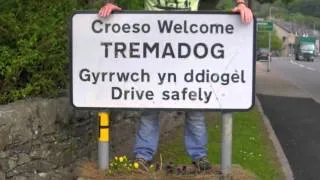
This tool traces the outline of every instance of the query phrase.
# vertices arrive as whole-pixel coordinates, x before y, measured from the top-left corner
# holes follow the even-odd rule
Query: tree
[[[211,10],[215,8],[219,2],[221,0],[200,0],[200,6],[199,8],[203,10]]]
[[[296,0],[294,1],[288,5],[288,9],[293,12],[301,12],[303,14],[311,16],[320,17],[320,10],[319,12],[320,5],[320,1],[318,0]]]

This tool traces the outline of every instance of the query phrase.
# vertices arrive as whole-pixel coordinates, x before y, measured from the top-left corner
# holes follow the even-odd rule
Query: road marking
[[[316,71],[316,69],[310,67],[306,67],[307,69],[312,71]]]
[[[295,62],[296,61],[290,60],[290,63],[297,65],[299,64]]]
[[[299,67],[307,69],[311,71],[318,71],[314,68],[308,67],[302,64],[298,63],[293,60],[290,60],[290,64],[291,63],[295,65],[298,65]]]

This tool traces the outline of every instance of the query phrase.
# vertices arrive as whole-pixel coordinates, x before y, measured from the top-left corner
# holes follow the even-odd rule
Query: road
[[[270,120],[272,126],[288,159],[294,175],[295,179],[300,180],[316,180],[320,179],[320,173],[319,169],[320,165],[320,57],[313,62],[304,62],[291,60],[291,58],[273,58],[271,65],[271,72],[266,72],[266,63],[260,62],[257,63],[257,72],[256,89],[258,96],[266,115]]]

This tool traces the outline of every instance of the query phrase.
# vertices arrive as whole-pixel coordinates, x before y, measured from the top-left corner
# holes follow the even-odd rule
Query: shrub
[[[260,48],[268,48],[269,46],[269,33],[265,32],[257,32],[257,47]],[[280,51],[282,47],[282,40],[278,38],[275,32],[272,32],[271,39],[271,49],[275,51]]]
[[[84,0],[57,0],[53,1],[21,0],[8,1],[1,1],[0,12],[0,104],[11,102],[20,99],[33,96],[52,97],[58,96],[63,90],[68,88],[68,52],[67,48],[68,36],[68,21],[71,14],[76,10],[97,10],[102,5],[101,1],[95,1],[95,3],[90,3]],[[141,0],[120,0],[118,4],[126,9],[141,9],[143,5]]]

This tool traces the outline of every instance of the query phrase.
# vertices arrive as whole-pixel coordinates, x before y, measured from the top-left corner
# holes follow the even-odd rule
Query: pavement
[[[277,71],[273,70],[273,68],[271,65],[271,71],[267,73],[266,69],[265,64],[260,62],[257,62],[256,67],[256,72],[257,76],[256,81],[256,90],[258,94],[267,95],[279,96],[288,97],[296,97],[309,98],[311,97],[308,93],[304,91],[287,80],[283,79],[285,78],[280,78],[283,76]]]
[[[256,92],[265,114],[270,121],[270,123],[281,145],[283,151],[289,163],[295,180],[316,180],[320,179],[320,108],[320,104],[316,101],[318,96],[317,89],[320,93],[320,87],[318,90],[318,79],[320,79],[320,72],[319,75],[314,71],[308,70],[294,64],[290,63],[290,59],[277,59],[279,60],[272,61],[271,72],[266,72],[266,68],[265,63],[257,62],[256,71],[257,76],[256,81]],[[303,82],[311,76],[312,77],[310,82]],[[305,84],[310,85],[309,89],[304,87]]]

